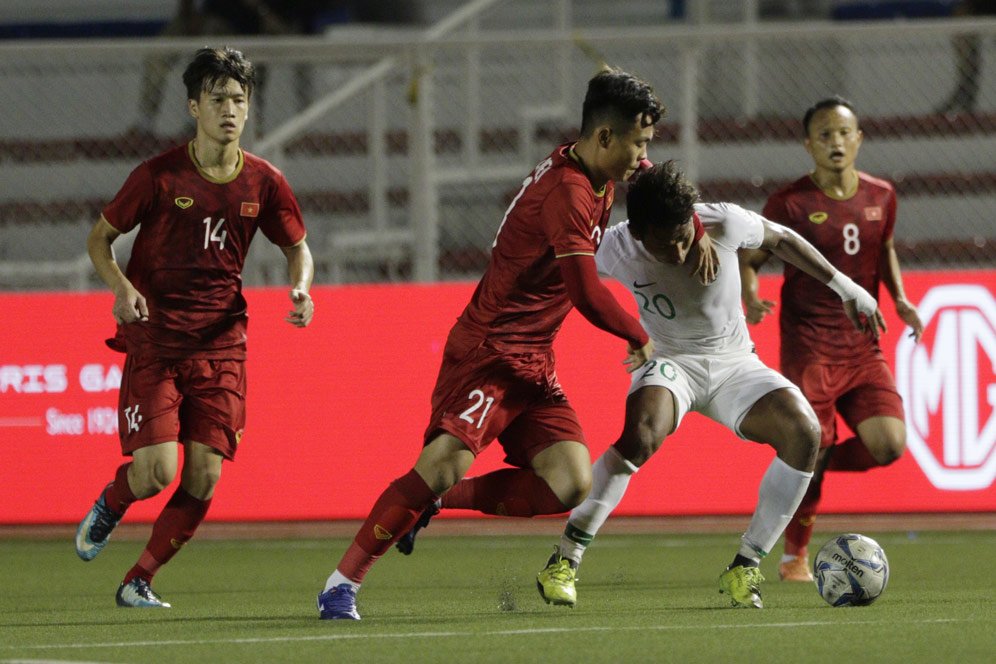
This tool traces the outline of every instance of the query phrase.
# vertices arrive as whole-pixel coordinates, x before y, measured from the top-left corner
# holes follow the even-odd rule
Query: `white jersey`
[[[752,345],[741,306],[741,285],[737,254],[738,248],[759,248],[763,239],[763,217],[732,203],[695,204],[695,210],[713,242],[718,254],[720,268],[715,282],[704,285],[690,273],[691,265],[673,265],[657,261],[629,231],[627,221],[608,229],[595,256],[599,272],[619,280],[632,292],[638,304],[641,323],[653,340],[658,354],[710,354],[750,349]]]

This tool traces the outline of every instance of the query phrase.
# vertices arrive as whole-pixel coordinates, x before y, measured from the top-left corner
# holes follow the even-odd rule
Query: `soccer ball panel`
[[[884,550],[872,539],[862,535],[850,533],[836,536],[825,543],[814,559],[814,575],[818,591],[825,601],[832,606],[860,606],[870,604],[880,596],[888,583],[889,567]]]

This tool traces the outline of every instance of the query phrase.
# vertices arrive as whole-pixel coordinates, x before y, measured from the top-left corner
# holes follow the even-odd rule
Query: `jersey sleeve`
[[[596,267],[599,274],[619,279],[617,273],[621,260],[620,243],[620,233],[628,231],[628,222],[624,222],[607,229],[595,255]]]
[[[727,204],[727,232],[731,242],[737,248],[757,249],[761,246],[764,236],[764,217],[735,204]]]
[[[103,216],[114,228],[122,233],[127,233],[136,227],[142,219],[148,217],[153,209],[155,197],[155,185],[151,170],[147,163],[143,162],[132,171],[114,198],[102,211]]]
[[[894,189],[890,191],[886,208],[886,212],[885,225],[883,235],[883,240],[890,240],[894,235],[895,226],[897,217],[897,198]]]
[[[594,206],[590,193],[585,191],[583,187],[566,181],[560,186],[554,187],[541,205],[541,225],[557,258],[580,254],[587,255],[595,255],[596,245],[591,236],[591,223],[594,212]]]
[[[274,178],[274,192],[266,207],[261,214],[260,229],[267,238],[274,244],[280,247],[290,247],[299,243],[305,237],[306,232],[300,208],[287,180],[281,173],[277,173]]]

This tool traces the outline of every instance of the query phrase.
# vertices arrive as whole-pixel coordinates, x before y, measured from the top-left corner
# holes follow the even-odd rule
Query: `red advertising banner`
[[[312,326],[301,331],[282,321],[290,305],[284,289],[250,289],[248,421],[235,463],[226,463],[209,518],[215,520],[296,520],[362,518],[387,483],[410,468],[418,454],[445,336],[473,290],[473,283],[315,288],[316,318]],[[833,473],[825,483],[823,509],[828,512],[911,512],[996,511],[996,271],[909,272],[904,276],[908,295],[918,305],[928,333],[919,345],[909,340],[886,294],[883,308],[889,327],[882,341],[907,409],[908,451],[896,464],[864,473]],[[0,523],[70,523],[80,519],[122,460],[116,434],[117,394],[124,357],[107,349],[102,341],[113,332],[110,294],[2,294],[0,300],[4,318],[0,339]],[[753,510],[759,479],[774,453],[769,447],[747,442],[698,414],[691,414],[637,475],[617,513],[629,515],[747,514]],[[559,378],[583,422],[594,459],[620,434],[628,376],[623,369],[624,343],[592,327],[575,312],[570,315],[556,344]],[[751,329],[761,359],[776,367],[779,341],[776,316]],[[131,507],[129,520],[152,520],[171,490]],[[474,475],[501,466],[502,452],[495,442],[470,470]],[[764,277],[761,294],[777,301],[780,278]],[[631,301],[628,292],[613,284],[620,301]]]

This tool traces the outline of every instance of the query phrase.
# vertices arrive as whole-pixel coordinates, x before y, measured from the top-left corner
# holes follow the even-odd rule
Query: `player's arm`
[[[306,327],[312,320],[314,313],[314,304],[309,293],[314,275],[314,267],[313,258],[305,238],[291,247],[280,247],[287,261],[291,287],[289,295],[294,307],[288,314],[284,321],[298,327]]]
[[[628,372],[633,372],[652,357],[654,349],[652,341],[638,321],[624,310],[612,294],[599,279],[594,256],[587,254],[574,254],[558,257],[558,262],[571,302],[586,319],[597,327],[626,340],[629,344],[628,358],[624,361]]]
[[[766,315],[772,313],[775,302],[771,300],[761,300],[758,295],[758,287],[759,283],[758,274],[759,269],[771,256],[771,252],[761,249],[739,249],[738,257],[741,280],[741,295],[745,310],[746,321],[752,324],[760,323]]]
[[[117,323],[124,324],[140,321],[147,321],[149,313],[146,301],[124,274],[116,262],[112,245],[114,241],[121,233],[115,228],[102,215],[93,226],[87,240],[87,248],[88,254],[97,274],[114,294],[115,298],[112,313]]]
[[[845,313],[858,330],[869,332],[877,339],[879,335],[879,329],[884,331],[887,327],[874,297],[847,276],[835,268],[815,247],[793,230],[764,218],[764,234],[760,248],[769,251],[783,261],[796,267],[835,291],[843,302]]]
[[[893,299],[897,314],[903,322],[910,326],[911,330],[910,335],[918,343],[924,331],[924,327],[916,309],[906,297],[898,258],[894,246],[893,238],[889,237],[883,244],[880,269],[883,276],[883,282]]]

